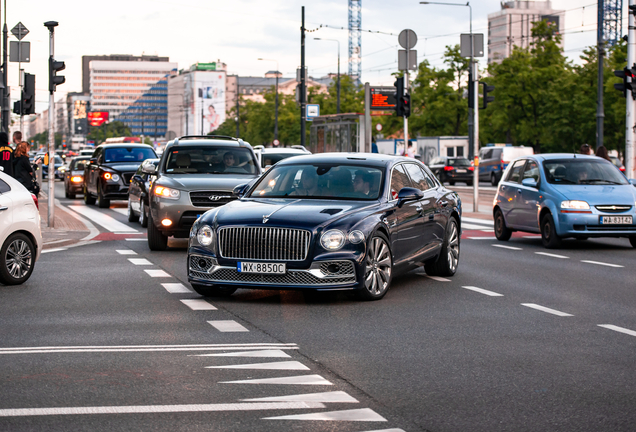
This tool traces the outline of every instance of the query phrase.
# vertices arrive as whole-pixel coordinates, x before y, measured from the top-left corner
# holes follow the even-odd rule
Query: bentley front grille
[[[305,230],[284,228],[246,227],[237,227],[235,228],[220,228],[219,233],[220,254],[223,258],[276,261],[302,261],[306,259],[310,245],[311,233]]]

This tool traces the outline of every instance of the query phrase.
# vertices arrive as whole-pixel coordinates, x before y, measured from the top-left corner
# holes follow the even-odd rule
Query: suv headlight
[[[180,191],[178,190],[165,187],[161,186],[156,186],[154,190],[154,194],[161,197],[171,199],[179,199],[180,195]]]
[[[118,174],[106,171],[106,172],[103,173],[103,178],[108,181],[118,182],[120,178],[120,177]]]
[[[583,210],[589,210],[590,208],[589,204],[587,202],[578,200],[572,200],[568,201],[562,201],[561,204],[561,209]]]
[[[339,230],[327,230],[321,237],[320,242],[323,248],[327,250],[334,251],[340,249],[344,245],[345,241],[345,235]]]
[[[209,246],[213,243],[214,232],[210,226],[205,225],[198,229],[197,236],[197,240],[200,245],[205,246]]]

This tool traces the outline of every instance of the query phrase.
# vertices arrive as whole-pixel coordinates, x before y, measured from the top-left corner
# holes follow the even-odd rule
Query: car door
[[[10,233],[13,221],[13,209],[12,202],[10,195],[11,187],[4,181],[0,179],[0,239],[5,239]]]
[[[539,190],[540,186],[540,176],[538,164],[533,160],[528,160],[526,164],[521,178],[521,182],[527,178],[533,179],[538,183],[536,188],[522,185],[517,185],[516,204],[517,209],[516,214],[516,223],[521,227],[528,231],[540,232],[538,218],[540,194]]]
[[[504,215],[507,226],[515,228],[515,227],[519,227],[519,214],[520,210],[518,204],[517,195],[521,185],[521,177],[526,161],[525,159],[516,160],[505,178],[499,185],[499,193],[500,199],[499,205]]]
[[[406,163],[404,166],[414,187],[421,190],[424,196],[418,201],[420,205],[419,209],[416,207],[422,217],[419,223],[421,227],[419,247],[418,255],[422,256],[436,247],[441,242],[438,238],[440,232],[437,228],[438,220],[436,222],[436,216],[437,210],[436,206],[437,198],[437,191],[430,186],[428,176],[418,164],[412,163]]]
[[[103,150],[102,148],[98,148],[94,153],[93,157],[88,165],[87,173],[89,178],[85,181],[88,191],[95,194],[96,192],[96,185],[98,173],[99,163],[100,159],[102,158]]]
[[[400,190],[405,187],[414,187],[409,178],[405,170],[404,164],[399,164],[393,167],[391,175],[390,192],[390,199],[395,206],[394,211],[392,229],[392,247],[396,264],[416,262],[421,248],[423,226],[422,209],[420,201],[412,201],[404,203],[401,207],[397,206],[397,196]]]
[[[143,177],[147,175],[142,170],[144,163],[142,163],[135,173],[131,179],[128,193],[131,207],[134,211],[139,212],[140,210],[140,197],[144,186],[143,184],[145,181]]]
[[[480,180],[489,180],[490,176],[488,169],[488,161],[492,152],[492,148],[481,148],[479,156],[479,176]]]

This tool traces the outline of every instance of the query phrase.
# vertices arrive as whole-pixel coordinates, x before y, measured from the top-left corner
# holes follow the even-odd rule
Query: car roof
[[[367,165],[382,167],[403,161],[408,162],[415,162],[416,159],[399,156],[374,153],[320,153],[316,154],[303,154],[296,157],[292,157],[284,159],[275,165],[293,164],[300,161],[303,163],[323,163],[327,164],[338,163],[353,163],[357,162]]]
[[[529,155],[525,156],[521,156],[520,158],[525,157],[532,157],[540,161],[544,161],[562,159],[581,159],[606,160],[594,155],[587,155],[572,153],[543,153],[541,154]]]
[[[127,148],[131,147],[136,148],[147,148],[152,149],[152,147],[146,144],[134,143],[115,143],[111,144],[103,144],[99,146],[99,147],[103,149],[118,148]]]
[[[190,146],[218,146],[244,148],[251,148],[251,145],[239,138],[235,138],[227,136],[216,136],[183,136],[175,139],[167,143],[165,147],[165,151],[172,147],[185,145]]]
[[[259,150],[262,154],[273,153],[280,153],[303,154],[309,154],[309,152],[304,150],[299,149],[287,148],[264,148]]]

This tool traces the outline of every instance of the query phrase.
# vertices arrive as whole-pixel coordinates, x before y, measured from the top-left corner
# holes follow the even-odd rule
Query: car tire
[[[131,206],[131,202],[129,197],[128,201],[127,210],[127,216],[128,222],[134,222],[138,221],[139,217],[140,216],[135,215],[135,214]]]
[[[148,219],[144,202],[142,197],[142,199],[140,199],[140,207],[139,222],[141,226],[141,227],[146,228],[148,227]]]
[[[84,194],[84,201],[86,205],[94,205],[96,200],[95,199],[88,191],[86,187],[86,185],[84,185],[83,196]]]
[[[378,300],[384,297],[390,286],[392,280],[393,270],[392,256],[388,240],[384,234],[376,232],[368,243],[365,260],[365,269],[361,285],[357,293],[359,298],[363,300]]]
[[[97,193],[98,191],[97,204],[99,208],[109,208],[110,206],[110,200],[105,198],[104,199],[102,188],[100,184],[98,182]]]
[[[234,287],[224,286],[209,286],[191,283],[191,285],[195,292],[205,297],[228,297],[232,295],[238,288]]]
[[[431,262],[425,263],[424,267],[427,275],[432,276],[453,276],[456,272],[458,267],[460,254],[460,237],[457,220],[453,217],[451,217],[448,223],[442,249],[437,260]]]
[[[632,236],[630,237],[629,238],[630,243],[634,249],[635,247],[636,249],[636,236]]]
[[[555,228],[554,222],[551,214],[547,212],[543,217],[540,224],[541,230],[541,237],[543,246],[548,249],[553,249],[558,248],[561,244],[561,238],[557,234]]]
[[[168,237],[161,233],[157,227],[156,227],[151,215],[149,212],[148,225],[147,236],[149,249],[153,251],[165,251],[167,248],[167,243]]]
[[[473,181],[468,181],[466,182],[467,186],[473,186]]]
[[[492,186],[496,187],[498,184],[497,176],[493,173],[492,173],[490,178],[491,186]]]
[[[35,264],[36,250],[32,242],[29,237],[22,233],[14,233],[7,238],[0,250],[0,282],[5,285],[18,285],[24,283],[31,275]]]
[[[494,219],[495,237],[500,241],[508,241],[511,237],[512,231],[506,226],[504,217],[502,211],[498,208],[495,213]]]

